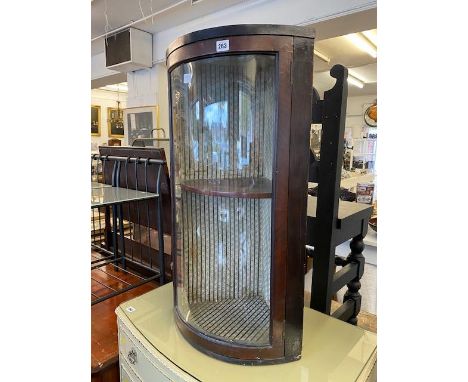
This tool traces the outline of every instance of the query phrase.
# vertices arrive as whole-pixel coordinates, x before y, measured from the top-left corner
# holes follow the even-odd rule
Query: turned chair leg
[[[357,315],[359,314],[361,306],[361,295],[359,291],[361,287],[361,283],[360,280],[364,272],[365,259],[362,253],[365,247],[362,235],[358,235],[351,240],[350,246],[351,252],[348,256],[346,260],[350,263],[354,263],[358,264],[358,276],[352,280],[346,285],[348,289],[344,296],[344,302],[351,299],[354,303],[354,311],[352,315],[348,321],[350,324],[357,325]]]

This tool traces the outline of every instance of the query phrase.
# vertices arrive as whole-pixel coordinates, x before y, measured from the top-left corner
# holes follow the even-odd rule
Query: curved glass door
[[[276,102],[276,55],[250,54],[211,57],[179,65],[170,72],[172,107],[172,118],[176,208],[177,309],[181,318],[199,332],[225,341],[254,346],[269,345],[270,323],[270,298],[272,207],[273,145],[276,128],[277,107]]]

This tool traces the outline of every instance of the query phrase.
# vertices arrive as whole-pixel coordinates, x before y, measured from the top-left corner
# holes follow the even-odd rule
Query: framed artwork
[[[364,106],[364,110],[365,110],[363,114],[364,121],[367,126],[372,128],[376,128],[377,126],[377,100],[376,100],[371,104],[365,104]]]
[[[124,126],[117,123],[117,120],[122,120],[123,118],[123,109],[111,108],[107,108],[107,116],[108,132],[108,136],[111,137],[120,137],[120,138],[124,137]]]
[[[94,136],[100,136],[101,132],[100,130],[101,128],[101,120],[100,114],[101,110],[100,106],[96,105],[91,105],[91,135]]]
[[[125,144],[132,146],[136,139],[140,143],[144,141],[144,146],[155,146],[154,141],[149,138],[167,138],[165,133],[166,132],[159,128],[159,110],[158,106],[145,106],[143,107],[138,107],[128,108],[124,110],[124,125],[126,141]]]

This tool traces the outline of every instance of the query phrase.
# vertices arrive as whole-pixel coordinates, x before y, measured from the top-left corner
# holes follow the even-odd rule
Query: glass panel
[[[151,199],[157,197],[157,194],[130,189],[117,187],[93,187],[91,190],[91,206],[92,208],[100,206],[110,205],[139,200]]]
[[[241,344],[262,346],[269,344],[270,318],[271,230],[273,150],[273,139],[276,129],[276,58],[272,55],[237,55],[203,59],[180,65],[171,72],[172,119],[174,143],[176,208],[177,260],[177,307],[182,317],[197,330],[220,339]]]

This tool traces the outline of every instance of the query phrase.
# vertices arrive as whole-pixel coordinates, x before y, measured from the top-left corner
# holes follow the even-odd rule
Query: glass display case
[[[233,362],[253,364],[283,362],[299,358],[301,349],[306,208],[313,46],[313,31],[302,27],[259,25],[240,25],[214,28],[192,33],[176,40],[166,52],[170,86],[173,201],[173,248],[176,322],[183,334],[194,346],[211,355]]]

